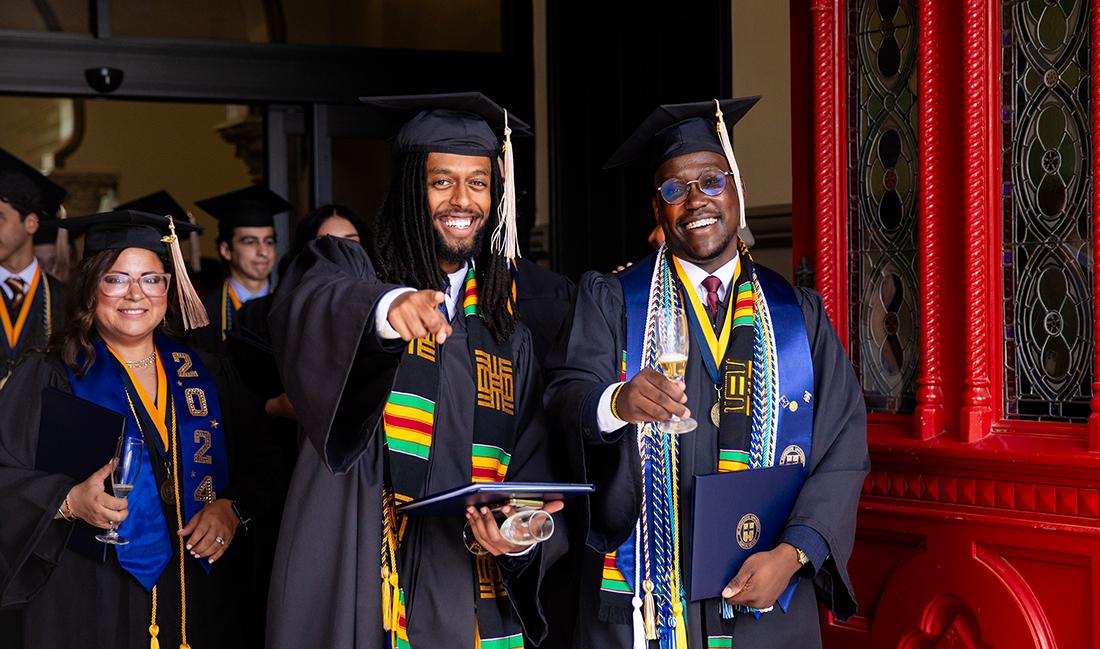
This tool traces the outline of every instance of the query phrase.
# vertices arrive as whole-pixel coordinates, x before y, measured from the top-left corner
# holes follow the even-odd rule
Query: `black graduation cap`
[[[176,223],[186,222],[190,221],[188,213],[165,189],[153,193],[119,205],[115,210],[129,210],[148,213],[161,216],[170,215],[175,219]]]
[[[73,237],[85,235],[84,258],[106,250],[124,250],[130,248],[142,248],[170,258],[172,265],[185,329],[192,329],[207,325],[209,321],[206,311],[189,278],[178,240],[179,236],[201,231],[199,227],[185,220],[179,221],[168,215],[161,215],[129,209],[122,209],[98,214],[60,220],[56,225],[69,231]]]
[[[4,149],[0,149],[0,198],[8,202],[22,213],[36,212],[41,218],[51,218],[56,214],[67,194],[66,191],[43,174]]]
[[[55,244],[57,239],[59,219],[47,218],[43,218],[39,220],[39,226],[33,237],[33,245],[42,245]]]
[[[378,111],[374,119],[382,124],[385,131],[395,132],[394,149],[400,152],[437,152],[463,155],[495,157],[501,154],[507,112],[507,125],[513,136],[531,136],[531,130],[527,124],[478,91],[455,93],[394,96],[361,97],[360,101]]]
[[[254,185],[198,201],[195,204],[219,221],[219,237],[224,240],[231,237],[233,229],[239,227],[274,227],[273,216],[290,210],[292,206],[279,195],[262,185]]]
[[[68,230],[73,237],[85,235],[84,256],[87,257],[106,250],[121,250],[129,248],[140,248],[152,251],[162,256],[168,256],[170,241],[164,241],[172,235],[167,216],[129,209],[116,209],[118,210],[87,216],[69,218],[57,221],[57,225]],[[193,231],[201,231],[201,228],[186,221],[174,221],[175,234],[180,235],[187,234]]]
[[[656,108],[635,130],[604,165],[604,169],[633,165],[648,165],[653,170],[667,160],[678,156],[701,151],[710,151],[720,154],[726,154],[717,134],[716,102],[712,101],[660,105]],[[718,100],[726,126],[730,128],[746,114],[759,100],[759,95],[741,98]]]

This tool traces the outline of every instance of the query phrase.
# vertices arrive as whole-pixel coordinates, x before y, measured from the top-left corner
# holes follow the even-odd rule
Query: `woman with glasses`
[[[255,473],[233,464],[230,454],[249,436],[249,463],[264,453],[251,442],[264,436],[253,428],[252,403],[226,391],[236,382],[224,380],[221,368],[173,338],[181,319],[186,327],[205,325],[205,315],[187,277],[176,239],[196,228],[163,216],[125,210],[68,220],[62,225],[75,235],[85,234],[84,255],[71,287],[67,325],[46,351],[32,356],[16,368],[0,400],[0,605],[24,607],[25,649],[187,647],[207,649],[238,644],[240,629],[234,617],[225,562],[232,554],[233,540],[246,524],[237,512],[262,510],[263,492],[241,479]],[[89,437],[104,434],[93,427],[54,439],[59,433],[39,423],[47,386],[118,413],[125,422],[124,437],[142,439],[141,465],[129,496],[104,486],[115,465],[111,457],[82,458],[98,468],[79,476],[44,472],[46,450],[71,443],[74,454]],[[94,540],[95,535],[114,527],[127,544],[103,545]]]

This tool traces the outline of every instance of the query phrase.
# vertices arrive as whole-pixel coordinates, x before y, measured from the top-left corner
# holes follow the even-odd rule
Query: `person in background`
[[[226,337],[241,306],[251,300],[268,294],[272,288],[270,279],[276,263],[276,234],[274,226],[274,216],[289,210],[292,206],[281,197],[264,186],[255,185],[198,201],[197,205],[218,220],[218,252],[229,272],[218,290],[205,296],[203,301],[212,321],[210,326],[192,334],[192,343],[207,351],[220,354],[224,352]]]
[[[4,329],[0,346],[0,386],[20,357],[34,349],[44,347],[52,334],[60,329],[63,323],[64,286],[62,282],[49,274],[34,253],[34,239],[40,229],[53,224],[67,192],[48,178],[7,151],[0,149],[0,291],[3,303],[0,307],[0,321]]]

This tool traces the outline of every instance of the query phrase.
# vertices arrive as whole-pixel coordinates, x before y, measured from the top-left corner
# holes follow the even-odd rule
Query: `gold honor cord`
[[[178,529],[183,529],[182,514],[178,480],[178,461],[175,441],[177,434],[176,413],[174,404],[171,404],[171,427],[173,434],[169,437],[168,450],[172,457],[173,468],[172,473],[173,488]],[[181,640],[180,649],[191,649],[186,639],[186,599],[184,541],[182,536],[177,535],[179,556],[181,605]],[[156,622],[158,609],[157,596],[157,585],[152,590],[151,616],[150,625],[148,629],[150,636],[150,649],[161,649],[158,638],[159,632],[159,626]],[[128,403],[139,428],[139,432],[144,438],[144,433],[132,399],[128,391],[125,391]]]
[[[21,335],[42,274],[41,266],[36,271],[30,287],[24,295],[23,301],[14,326],[6,307],[0,308],[0,319],[10,349],[14,350]]]
[[[707,342],[710,355],[714,360],[714,368],[720,368],[730,339],[733,319],[732,313],[735,300],[735,296],[726,296],[734,299],[727,299],[726,312],[720,335],[716,337],[712,327],[702,326],[710,321],[706,311],[693,284],[677,258],[673,256],[672,259],[678,276],[683,286],[686,299],[689,302]],[[734,289],[735,280],[731,282],[730,291]]]

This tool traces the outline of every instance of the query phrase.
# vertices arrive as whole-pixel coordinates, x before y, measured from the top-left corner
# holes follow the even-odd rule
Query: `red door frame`
[[[1100,344],[1095,347],[1092,415],[1087,425],[1006,420],[1002,396],[1001,241],[1000,0],[917,0],[918,68],[918,273],[928,280],[919,298],[920,327],[917,405],[913,416],[870,415],[868,435],[873,464],[861,500],[856,552],[850,566],[861,603],[861,614],[844,625],[823,614],[827,647],[925,647],[951,635],[963,646],[1052,647],[1100,646],[1100,567]],[[847,3],[843,0],[791,0],[794,259],[813,258],[816,286],[842,341],[848,342],[848,316]],[[1091,0],[1091,90],[1094,116],[1100,113],[1100,0]],[[1100,165],[1093,164],[1093,240],[1100,242]],[[1100,117],[1091,120],[1093,160],[1100,158]],[[1094,299],[1094,340],[1100,341],[1100,299]],[[1093,247],[1094,268],[1100,269],[1100,244]]]

